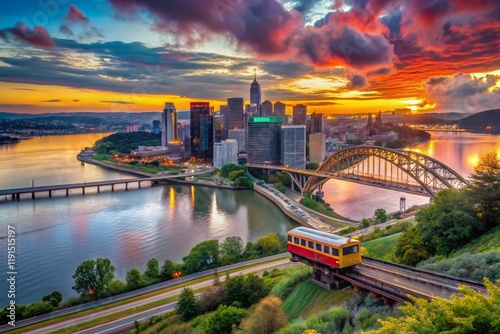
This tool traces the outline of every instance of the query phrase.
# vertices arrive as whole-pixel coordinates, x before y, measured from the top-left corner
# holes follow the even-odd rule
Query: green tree
[[[237,170],[230,172],[228,176],[228,179],[234,182],[234,181],[240,177],[246,176],[246,172],[243,170]]]
[[[245,301],[245,296],[242,295],[242,288],[245,282],[245,277],[240,275],[241,276],[236,276],[232,278],[226,279],[225,284],[225,290],[223,300],[224,304],[229,305],[233,305],[236,303],[242,307]]]
[[[248,176],[246,175],[238,177],[234,182],[234,185],[238,187],[244,187],[253,189],[254,185],[252,179]]]
[[[111,263],[109,259],[105,258],[98,258],[95,260],[87,260],[83,262],[77,268],[74,276],[75,284],[73,287],[74,290],[82,295],[90,294],[95,296],[95,298],[100,298],[106,293],[109,285],[112,282],[116,268]]]
[[[219,244],[217,240],[208,240],[198,244],[190,251],[189,255],[183,257],[183,265],[185,273],[189,274],[205,270],[214,268],[219,266],[220,261],[219,256]]]
[[[361,222],[362,223],[362,227],[365,228],[367,228],[370,224],[370,220],[365,218],[363,218]]]
[[[222,166],[220,170],[220,176],[224,178],[227,178],[230,173],[234,171],[243,170],[244,170],[244,168],[243,166],[239,166],[235,164],[227,164],[223,166]]]
[[[153,283],[157,282],[160,278],[160,270],[158,260],[155,258],[153,258],[148,261],[146,271],[145,269],[144,275],[145,279],[150,282]]]
[[[290,188],[292,184],[292,180],[289,174],[285,173],[279,173],[278,176],[278,181],[286,187]]]
[[[187,321],[193,318],[199,314],[199,305],[194,294],[193,290],[187,287],[182,290],[182,291],[176,306],[176,313],[179,314],[184,321]]]
[[[172,279],[174,272],[178,271],[180,267],[171,261],[172,260],[167,259],[164,262],[163,267],[162,265],[160,276],[162,281],[166,281]]]
[[[46,301],[39,301],[31,304],[27,305],[22,314],[23,319],[24,318],[29,318],[37,316],[48,313],[54,310],[54,307],[50,302]]]
[[[310,162],[306,164],[306,169],[311,170],[317,170],[319,167],[319,163],[314,162]]]
[[[246,310],[232,306],[220,305],[215,312],[212,313],[207,320],[205,327],[205,333],[210,334],[231,334],[233,325],[238,326],[246,314]]]
[[[430,257],[432,250],[428,250],[418,232],[416,224],[404,231],[398,239],[395,252],[395,259],[397,262],[413,266],[415,266],[420,262]]]
[[[276,183],[275,186],[275,188],[279,191],[284,194],[286,194],[287,188],[283,185],[280,183]]]
[[[244,283],[242,287],[242,294],[246,299],[243,303],[243,307],[249,307],[257,303],[268,294],[268,290],[266,287],[263,279],[256,275],[246,275]]]
[[[238,236],[231,236],[226,238],[220,246],[221,250],[220,248],[221,263],[224,265],[236,263],[242,260],[243,248],[243,240]]]
[[[382,208],[379,208],[375,210],[374,215],[376,221],[380,223],[386,222],[388,219],[387,215],[386,210]]]
[[[133,290],[141,288],[144,284],[143,279],[141,274],[138,269],[132,268],[134,269],[129,270],[126,275],[126,286],[127,290]]]
[[[255,245],[257,249],[262,256],[267,256],[281,253],[286,251],[287,244],[282,237],[276,233],[272,234],[269,234],[258,239]]]
[[[453,250],[465,244],[473,237],[479,234],[483,227],[476,217],[473,205],[466,193],[455,189],[447,189],[438,193],[433,204],[421,209],[416,215],[416,219],[419,223],[417,226],[418,232],[427,248],[435,248],[437,253],[444,255],[448,254]]]
[[[62,301],[62,296],[61,292],[57,291],[53,291],[52,293],[43,297],[42,300],[43,301],[49,302],[53,307],[58,307],[59,303]]]
[[[380,319],[381,328],[375,331],[366,332],[372,334],[422,333],[479,333],[483,334],[494,333],[498,333],[500,326],[500,288],[489,281],[485,280],[488,296],[485,296],[470,288],[463,286],[459,286],[458,290],[463,297],[456,295],[452,295],[450,300],[441,298],[436,299],[429,301],[422,299],[411,297],[413,303],[406,302],[400,309],[404,315],[398,318],[390,317],[385,320]]]
[[[474,169],[474,173],[470,177],[472,181],[467,188],[467,192],[472,198],[474,202],[478,204],[477,209],[478,214],[481,220],[488,229],[496,225],[500,225],[500,195],[500,158],[496,153],[492,152],[482,157],[477,165]]]

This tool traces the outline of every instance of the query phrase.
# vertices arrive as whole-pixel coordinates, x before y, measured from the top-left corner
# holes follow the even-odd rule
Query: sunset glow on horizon
[[[174,102],[178,110],[188,110],[190,101],[209,101],[216,111],[230,97],[243,97],[247,104],[254,68],[262,88],[262,100],[282,101],[289,107],[301,103],[308,105],[308,113],[364,113],[408,108],[412,112],[477,112],[500,107],[500,1],[486,0],[479,3],[461,0],[379,0],[357,1],[257,0],[185,0],[135,0],[55,1],[27,1],[25,5],[2,3],[0,37],[0,111],[33,114],[52,112],[159,112],[166,101]]]

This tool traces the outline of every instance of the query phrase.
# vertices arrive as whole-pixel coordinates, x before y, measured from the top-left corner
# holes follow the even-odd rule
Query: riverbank
[[[356,224],[355,222],[341,221],[337,221],[330,217],[321,217],[322,215],[301,205],[296,199],[282,195],[278,196],[270,190],[255,183],[254,190],[258,193],[274,203],[288,217],[301,225],[329,232],[333,232],[342,229],[348,224]],[[105,168],[126,173],[133,175],[151,177],[159,175],[130,170],[126,167],[95,160],[90,156],[86,156],[79,154],[76,158],[82,162],[96,165]],[[172,179],[167,182],[192,185],[202,186],[235,190],[248,190],[248,188],[235,187],[225,184],[193,179],[193,180]]]

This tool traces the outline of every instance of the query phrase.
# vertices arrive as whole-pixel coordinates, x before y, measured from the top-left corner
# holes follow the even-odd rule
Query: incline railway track
[[[363,257],[362,263],[343,273],[336,273],[334,275],[349,282],[358,288],[363,288],[372,291],[374,294],[389,298],[400,302],[405,300],[409,300],[408,295],[412,295],[418,297],[428,299],[435,299],[439,297],[448,298],[453,294],[459,294],[458,285],[465,285],[483,294],[486,294],[486,288],[482,283],[411,267],[392,263],[367,257]]]

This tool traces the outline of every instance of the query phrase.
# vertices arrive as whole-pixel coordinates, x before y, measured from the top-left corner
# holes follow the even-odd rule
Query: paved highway
[[[74,313],[119,301],[170,287],[196,279],[213,275],[215,271],[214,269],[182,277],[178,279],[160,283],[136,290],[111,297],[80,305],[64,309],[47,314],[41,315],[37,317],[16,321],[16,328],[18,328],[39,322]],[[275,255],[259,259],[242,262],[218,268],[217,269],[219,273],[240,268],[246,266],[279,259],[288,258],[289,253],[284,253]],[[2,325],[0,328],[0,333],[12,329],[12,327],[7,325]]]
[[[91,320],[122,311],[131,309],[160,300],[180,294],[184,287],[180,287],[170,291],[158,294],[154,296],[111,308],[106,310],[96,312],[91,314],[68,320],[33,331],[25,333],[44,333],[61,329],[80,323],[86,322]],[[110,330],[117,326],[121,327],[133,325],[135,320],[141,321],[154,315],[164,313],[175,308],[175,303],[171,303],[151,310],[145,311],[113,322],[84,331],[84,333],[97,333],[103,330]],[[232,274],[232,276],[255,272],[259,272],[276,267],[290,266],[291,264],[288,258],[283,259],[283,254],[281,254],[281,258],[272,262],[244,269]],[[214,283],[210,277],[205,281],[187,285],[194,290],[210,286]],[[188,276],[192,280],[208,275],[201,275],[196,274]],[[175,280],[175,286],[186,281]],[[229,269],[218,268],[219,274]],[[220,279],[225,280],[225,275],[221,275]],[[244,266],[241,262],[238,266],[242,267]],[[280,258],[275,256],[274,258]],[[113,331],[116,331],[116,327]]]

